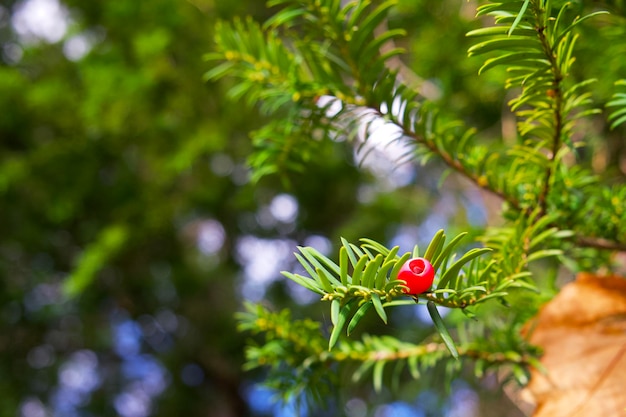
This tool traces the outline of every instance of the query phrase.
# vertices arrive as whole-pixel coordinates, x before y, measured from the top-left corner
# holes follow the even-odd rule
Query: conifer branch
[[[582,247],[594,248],[596,249],[614,251],[622,252],[626,252],[626,243],[619,242],[601,238],[588,237],[582,236],[578,236],[575,240],[576,244]]]
[[[377,350],[361,351],[352,349],[346,352],[340,351],[320,354],[319,359],[321,362],[332,361],[356,361],[360,362],[379,361],[393,361],[404,360],[413,357],[421,357],[437,353],[442,354],[447,354],[448,349],[444,343],[438,343],[433,342],[429,343],[416,345],[407,344],[398,350]],[[490,363],[496,365],[514,364],[526,366],[532,366],[536,361],[536,356],[525,352],[518,354],[514,354],[511,352],[494,352],[477,349],[467,346],[457,346],[459,355],[476,360],[482,360]]]
[[[539,196],[539,205],[541,208],[541,213],[545,214],[547,210],[547,199],[550,189],[550,184],[553,172],[556,168],[556,159],[562,144],[563,126],[563,93],[561,85],[564,78],[558,63],[554,48],[546,35],[547,26],[543,25],[536,29],[544,53],[550,64],[550,68],[552,73],[552,88],[545,93],[552,99],[553,111],[553,126],[551,150],[548,156],[549,160],[549,164],[546,168],[543,186]],[[540,7],[536,7],[536,13],[537,21],[541,23],[545,11]]]
[[[477,377],[489,366],[509,365],[518,375],[537,363],[537,352],[522,339],[518,332],[523,304],[511,308],[516,317],[506,323],[490,322],[474,307],[486,301],[506,302],[511,291],[538,292],[529,264],[549,257],[564,260],[567,242],[580,247],[626,252],[626,213],[622,203],[626,198],[626,186],[602,186],[589,169],[563,164],[563,155],[573,147],[571,139],[576,120],[598,113],[591,105],[590,78],[571,86],[569,75],[577,36],[573,28],[601,11],[578,17],[568,11],[572,4],[535,0],[492,1],[478,7],[478,15],[494,15],[496,25],[473,30],[467,35],[483,39],[468,50],[469,55],[490,54],[478,73],[500,66],[507,67],[506,88],[515,88],[518,93],[509,103],[518,120],[519,143],[495,152],[477,141],[474,130],[462,123],[442,116],[419,94],[418,79],[398,58],[403,51],[393,43],[405,31],[387,28],[387,14],[395,1],[344,3],[338,0],[271,0],[271,4],[286,7],[262,27],[250,21],[221,29],[222,56],[214,57],[227,62],[208,73],[211,79],[229,73],[240,78],[232,96],[245,98],[278,117],[260,137],[274,140],[274,153],[260,160],[269,172],[278,163],[285,165],[321,132],[330,139],[369,139],[374,120],[394,125],[389,142],[406,138],[416,159],[438,158],[450,169],[506,203],[503,227],[488,227],[478,240],[485,247],[457,250],[462,233],[446,243],[444,230],[437,232],[422,255],[434,268],[428,290],[408,293],[409,285],[398,273],[410,260],[421,256],[418,247],[403,254],[371,239],[360,239],[361,245],[342,240],[337,263],[310,247],[300,247],[296,257],[308,275],[284,272],[285,276],[329,302],[332,327],[328,341],[315,321],[292,321],[287,311],[274,315],[259,306],[257,311],[242,315],[239,328],[261,335],[265,343],[247,348],[248,367],[270,367],[269,381],[277,382],[291,394],[321,387],[330,364],[357,363],[357,379],[370,372],[376,391],[381,389],[384,369],[388,363],[407,367],[415,379],[420,371],[452,356],[475,360]],[[388,324],[388,310],[426,301],[437,332],[421,344],[406,343],[392,336],[364,336],[358,341],[346,339],[366,315],[375,313]],[[452,338],[435,306],[454,308],[480,319],[478,326],[460,326]],[[609,119],[616,125],[626,121],[626,94],[617,92],[609,106],[615,108]],[[572,251],[577,265],[584,265],[584,251]],[[282,125],[285,134],[277,140],[273,138]],[[293,376],[283,377],[287,368]]]
[[[509,204],[514,210],[521,210],[521,206],[519,202],[514,196],[508,195],[503,191],[491,186],[484,176],[478,175],[468,170],[468,169],[463,163],[435,145],[435,143],[428,141],[412,132],[404,130],[404,134],[408,137],[412,138],[414,141],[426,147],[435,154],[450,168],[472,182],[478,187],[498,197]]]
[[[324,348],[324,337],[321,332],[320,324],[307,319],[303,320],[292,320],[288,310],[277,313],[269,311],[261,306],[246,305],[248,312],[239,314],[239,329],[261,335],[266,339],[279,341],[282,345],[280,349],[250,347],[247,353],[249,369],[270,364],[275,367],[279,367],[278,361],[290,361],[291,354],[302,358],[302,363],[293,363],[292,365],[325,370],[328,364],[335,363],[358,362],[364,364],[396,362],[400,361],[407,362],[411,366],[422,362],[434,365],[436,361],[448,357],[448,348],[445,343],[433,342],[416,344],[404,342],[391,338],[366,335],[359,341],[342,340],[340,348],[329,351]],[[515,342],[515,346],[493,346],[488,339],[479,338],[475,342],[460,344],[457,348],[460,357],[475,360],[479,360],[493,366],[510,365],[532,366],[536,363],[537,351],[530,346],[520,345],[521,340]]]

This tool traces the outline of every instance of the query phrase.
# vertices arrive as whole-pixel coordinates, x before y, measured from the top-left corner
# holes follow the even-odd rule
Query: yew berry
[[[435,272],[431,263],[422,257],[409,259],[400,269],[398,275],[398,279],[405,281],[408,288],[404,290],[405,293],[413,295],[424,293],[430,289],[434,279]]]

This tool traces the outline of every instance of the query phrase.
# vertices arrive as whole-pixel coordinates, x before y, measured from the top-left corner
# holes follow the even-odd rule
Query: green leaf
[[[475,286],[464,288],[462,291],[463,293],[468,292],[487,292],[487,290],[484,286],[480,285],[475,285]]]
[[[571,8],[572,4],[571,2],[568,2],[563,5],[559,11],[557,16],[552,25],[552,32],[553,32],[551,41],[552,45],[556,45],[557,44],[556,37],[558,33],[560,24],[567,11]]]
[[[339,299],[333,299],[331,303],[331,321],[334,327],[335,326],[336,326],[338,320],[341,303]]]
[[[384,256],[387,256],[390,252],[390,250],[388,249],[383,245],[371,239],[367,238],[363,238],[359,240],[365,244],[361,245],[364,247],[369,247]]]
[[[349,17],[346,21],[346,27],[351,29],[357,25],[360,18],[363,14],[366,9],[371,3],[371,1],[361,1],[359,2],[351,2],[346,5],[344,9],[344,12],[346,15],[348,10],[353,9],[350,13]]]
[[[515,20],[511,26],[509,30],[508,35],[511,35],[522,19],[523,18],[528,6],[530,2],[530,0],[525,0],[524,3]]]
[[[476,282],[480,283],[485,282],[489,282],[489,275],[491,272],[493,268],[497,263],[497,261],[492,259],[483,269],[480,273],[478,277]]]
[[[415,379],[419,379],[420,377],[419,364],[417,355],[413,355],[408,358],[407,362],[410,374]]]
[[[532,238],[529,248],[531,250],[538,246],[546,240],[552,238],[557,238],[561,239],[573,236],[573,232],[564,230],[560,232],[558,228],[554,227],[546,230],[542,232],[538,235]]]
[[[359,322],[365,315],[370,308],[372,307],[372,302],[366,302],[361,305],[352,318],[349,323],[347,329],[347,334],[350,335]]]
[[[383,264],[377,272],[376,277],[375,288],[381,290],[384,288],[387,282],[387,274],[390,269],[395,265],[397,261],[392,260]]]
[[[526,37],[510,37],[506,38],[502,38],[485,41],[468,48],[468,56],[475,56],[496,50],[505,50],[522,48],[525,49],[541,50],[541,44],[536,40]]]
[[[540,290],[534,285],[524,281],[519,280],[511,282],[510,282],[507,287],[508,288],[521,288],[526,289],[539,294]]]
[[[626,115],[624,115],[616,120],[610,125],[610,129],[612,130],[623,123],[626,122]]]
[[[559,256],[563,254],[563,251],[558,249],[544,249],[546,250],[541,250],[533,253],[529,255],[527,259],[527,263],[529,263],[543,258],[555,256]]]
[[[390,278],[390,282],[397,280],[397,278],[399,271],[407,260],[408,261],[411,257],[413,255],[409,252],[407,252],[398,260],[392,270],[391,270],[389,278]]]
[[[374,306],[376,311],[384,323],[387,324],[387,315],[383,307],[382,303],[378,294],[376,293],[371,293],[372,297],[371,301]]]
[[[295,282],[300,285],[312,291],[321,295],[325,294],[324,290],[316,285],[317,284],[313,279],[289,272],[286,271],[282,271],[281,274]]]
[[[512,65],[522,67],[539,69],[548,66],[549,62],[543,53],[535,52],[528,52],[525,51],[521,52],[514,52],[501,55],[497,57],[488,59],[479,70],[479,75],[490,69],[500,65]]]
[[[436,304],[432,301],[427,301],[427,307],[428,311],[432,319],[436,329],[442,338],[443,341],[453,357],[458,360],[459,354],[456,348],[455,344],[446,327],[436,307]]]
[[[471,319],[476,319],[476,314],[467,308],[462,308],[461,310],[463,314],[467,317]]]
[[[608,116],[608,120],[610,121],[625,114],[626,114],[626,107],[625,107],[615,111]]]
[[[330,351],[337,341],[341,333],[346,325],[347,321],[350,316],[356,299],[352,299],[342,307],[339,313],[337,318],[337,322],[333,328],[329,340],[329,345],[328,350]]]
[[[114,224],[107,227],[100,232],[95,242],[90,245],[83,251],[78,260],[76,267],[63,284],[63,291],[66,296],[73,297],[79,294],[89,286],[95,278],[97,274],[123,247],[129,238],[130,230],[128,226],[121,224]]]
[[[393,307],[402,306],[415,305],[415,301],[410,299],[404,299],[402,300],[395,300],[383,303],[383,307]]]
[[[523,366],[516,364],[512,366],[512,368],[513,374],[516,380],[520,385],[520,386],[524,386],[529,383],[529,378],[528,374],[526,370]]]
[[[312,278],[317,280],[316,273],[309,263],[304,257],[297,253],[293,254],[299,262],[303,267],[305,270]]]
[[[357,246],[353,244],[350,244],[350,246],[358,258],[362,257],[366,252],[365,252],[360,248]]]
[[[497,291],[484,296],[476,300],[475,304],[481,303],[491,299],[497,298],[501,298],[507,295],[508,295],[508,293],[503,291]]]
[[[317,269],[323,270],[326,274],[328,279],[335,285],[341,285],[341,282],[334,276],[338,276],[340,273],[340,268],[333,262],[315,249],[311,247],[298,247],[298,248],[308,261]]]
[[[216,80],[223,77],[224,75],[228,74],[231,70],[236,64],[232,62],[223,62],[205,73],[203,77],[204,81]]]
[[[307,13],[306,9],[302,8],[293,7],[285,9],[269,18],[263,26],[265,29],[284,25],[290,28],[294,23],[295,19]]]
[[[364,268],[366,264],[369,260],[369,257],[366,255],[362,255],[356,264],[352,275],[352,285],[361,285],[361,276],[362,278]]]
[[[437,284],[437,289],[446,288],[450,285],[450,288],[456,288],[456,280],[463,266],[467,263],[473,259],[478,257],[485,253],[492,251],[492,249],[488,248],[474,248],[469,251],[458,260],[450,267],[447,269]]]
[[[364,376],[368,373],[377,362],[373,360],[366,360],[366,361],[362,363],[354,373],[352,376],[351,380],[356,383],[357,382],[361,381]]]
[[[343,286],[347,286],[348,284],[348,258],[347,251],[344,245],[340,249],[339,253],[340,265],[340,280]]]
[[[452,251],[467,234],[467,232],[462,232],[449,242],[449,243],[437,257],[432,264],[434,269],[437,270],[444,260],[450,255]]]
[[[383,260],[383,254],[378,254],[374,260],[369,261],[367,265],[363,274],[362,281],[362,285],[368,288],[374,288],[376,276],[377,276],[377,272]]]
[[[470,31],[465,35],[468,37],[491,36],[502,35],[508,35],[511,31],[510,26],[488,26],[490,27],[481,28]],[[513,31],[515,35],[533,37],[537,35],[536,31],[532,29],[526,29],[518,27]]]
[[[386,257],[384,261],[384,263],[386,263],[392,261],[396,259],[396,256],[399,250],[399,246],[394,246],[389,252]]]
[[[361,249],[363,253],[367,254],[369,260],[371,260],[375,258],[375,256],[373,252],[367,246],[363,246],[359,249]]]
[[[358,263],[357,257],[354,252],[350,244],[346,239],[342,237],[341,240],[342,244],[346,251],[352,265],[354,266]]]
[[[443,229],[436,232],[425,252],[424,258],[430,262],[438,255],[442,248],[445,241],[445,233]]]
[[[509,1],[491,2],[481,5],[477,7],[477,12],[476,16],[479,17],[487,14],[500,15],[506,14],[507,15],[514,15],[518,13],[523,0],[518,1]]]
[[[385,285],[384,290],[385,291],[387,292],[399,286],[405,286],[406,282],[402,280],[394,279],[395,280],[391,280]]]
[[[373,385],[376,392],[379,393],[381,392],[383,383],[383,373],[386,362],[382,360],[380,360],[375,363],[372,376],[373,380]]]
[[[626,106],[626,98],[619,98],[621,99],[616,99],[609,101],[606,105],[607,107],[618,106]],[[615,94],[614,97],[618,95],[616,94]]]
[[[327,293],[333,293],[334,289],[324,271],[325,270],[319,269],[321,268],[316,268],[317,275],[320,283]]]
[[[592,13],[584,16],[584,17],[577,19],[570,25],[564,29],[554,43],[558,44],[562,38],[568,34],[572,29],[580,24],[585,21],[596,16],[605,14],[609,14],[609,12],[607,11],[599,11]]]

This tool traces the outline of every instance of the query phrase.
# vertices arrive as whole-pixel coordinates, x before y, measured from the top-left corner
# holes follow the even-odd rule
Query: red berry
[[[408,289],[403,290],[405,293],[413,295],[424,293],[430,289],[434,280],[435,272],[431,263],[427,260],[423,258],[411,258],[400,268],[398,275],[398,280],[404,280]]]

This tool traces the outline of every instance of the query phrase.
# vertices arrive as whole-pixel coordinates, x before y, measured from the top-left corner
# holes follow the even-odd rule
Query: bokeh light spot
[[[61,40],[65,35],[68,29],[70,22],[69,14],[66,8],[62,6],[58,0],[26,0],[18,4],[12,18],[12,25],[22,41],[28,43],[32,43],[38,40],[43,40],[50,43],[55,43]]]
[[[197,236],[197,244],[200,251],[201,252],[206,255],[213,255],[220,251],[226,239],[226,233],[221,223],[213,219],[207,219],[209,220],[204,220],[198,223]]]
[[[50,417],[45,407],[39,399],[31,397],[23,401],[20,407],[20,417]]]
[[[83,58],[91,49],[93,45],[93,40],[84,34],[79,34],[74,36],[73,36],[66,40],[63,45],[63,53],[69,60],[73,61],[77,61]]]
[[[368,409],[366,402],[359,398],[353,398],[348,400],[345,406],[345,412],[348,417],[366,417]]]
[[[274,218],[283,223],[291,223],[295,221],[297,217],[299,209],[299,206],[296,198],[288,194],[279,194],[272,199],[269,208],[270,212]]]

